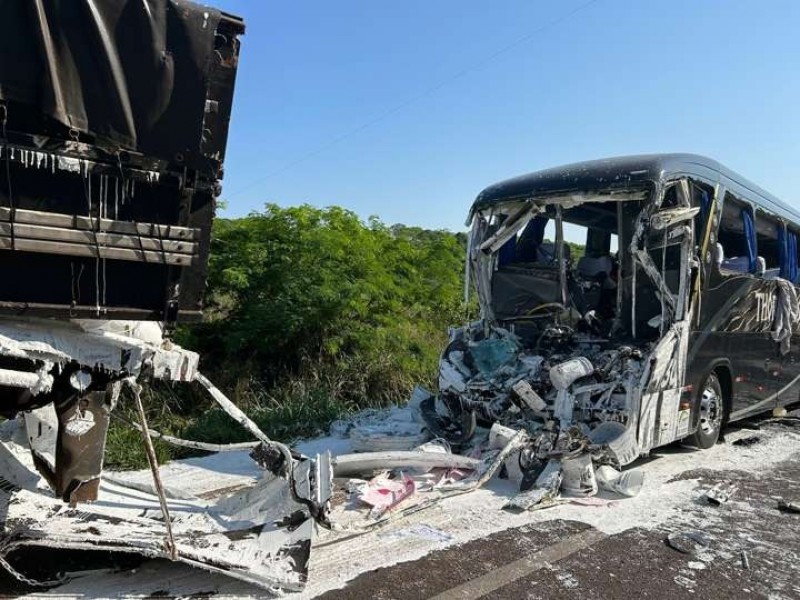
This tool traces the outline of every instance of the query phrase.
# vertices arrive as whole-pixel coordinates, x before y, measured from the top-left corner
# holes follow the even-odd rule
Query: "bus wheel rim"
[[[706,434],[712,434],[719,426],[721,422],[720,398],[718,393],[712,386],[707,386],[703,391],[700,403],[700,428]]]

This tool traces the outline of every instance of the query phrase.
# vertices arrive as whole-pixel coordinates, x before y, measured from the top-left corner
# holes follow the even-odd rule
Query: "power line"
[[[251,188],[323,153],[329,149],[386,119],[401,111],[407,107],[433,94],[453,82],[483,67],[497,58],[526,43],[538,35],[560,24],[599,1],[600,0],[589,0],[574,9],[528,33],[480,60],[445,78],[367,121],[330,141],[266,174],[255,179],[229,194],[229,198],[237,195]]]

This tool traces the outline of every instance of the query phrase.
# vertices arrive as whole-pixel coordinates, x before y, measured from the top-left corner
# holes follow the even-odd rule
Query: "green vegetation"
[[[434,388],[438,356],[446,343],[448,327],[475,316],[476,308],[463,306],[463,265],[467,235],[400,225],[387,226],[375,217],[364,223],[353,213],[338,207],[320,209],[309,206],[284,208],[269,204],[263,212],[238,219],[218,219],[214,225],[204,323],[177,329],[176,342],[201,354],[201,369],[271,437],[285,441],[318,433],[337,417],[360,409],[405,401],[416,383]],[[169,434],[217,444],[250,440],[248,434],[214,404],[202,390],[156,382],[144,392],[151,427]],[[116,418],[108,437],[108,464],[118,468],[138,468],[146,465],[140,434]],[[161,462],[187,453],[157,442],[156,449]],[[136,421],[131,402],[123,399],[114,416]],[[570,243],[573,259],[583,255],[582,245]]]
[[[283,440],[314,434],[340,415],[366,407],[404,401],[416,383],[432,386],[439,355],[446,341],[447,326],[468,318],[463,302],[463,265],[466,235],[399,225],[389,226],[372,217],[366,224],[353,213],[338,207],[319,209],[309,206],[282,208],[269,204],[264,212],[237,219],[218,219],[214,227],[204,323],[177,330],[175,341],[200,353],[202,370],[271,436]],[[211,443],[248,440],[247,435],[198,390],[155,384],[145,397],[152,428]],[[108,463],[126,468],[143,466],[145,460],[138,433],[115,421],[109,434]],[[159,444],[157,448],[161,459],[177,455],[173,449]],[[130,402],[122,401],[121,416],[131,418]]]
[[[569,246],[570,250],[570,256],[573,263],[576,263],[578,259],[584,255],[585,251],[585,245],[580,243],[573,242],[565,239],[565,243]]]

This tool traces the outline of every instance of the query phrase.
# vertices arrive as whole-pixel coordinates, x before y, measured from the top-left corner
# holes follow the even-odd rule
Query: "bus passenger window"
[[[783,224],[773,217],[764,212],[759,210],[756,215],[756,229],[758,256],[758,260],[759,264],[758,273],[767,278],[775,278],[780,276],[781,254],[780,248],[784,239],[783,228]],[[763,271],[760,263],[763,258]]]
[[[730,193],[726,193],[723,206],[717,241],[716,254],[722,257],[719,266],[720,273],[724,275],[730,275],[746,273],[756,273],[758,269],[757,238],[752,210],[750,206],[738,200]]]
[[[700,208],[700,211],[695,218],[695,239],[697,244],[702,244],[704,240],[704,236],[706,232],[706,225],[711,209],[712,200],[714,195],[714,191],[713,187],[705,183],[692,180],[690,181],[691,201],[691,206]]]

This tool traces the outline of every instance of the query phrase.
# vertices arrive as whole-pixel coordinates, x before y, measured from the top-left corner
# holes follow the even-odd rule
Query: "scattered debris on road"
[[[682,553],[695,556],[701,553],[710,547],[711,543],[709,538],[701,532],[695,531],[685,531],[670,534],[667,538],[667,544],[674,549]]]
[[[364,485],[359,498],[361,502],[371,506],[370,517],[378,518],[407,498],[415,493],[416,487],[414,480],[401,472],[396,479],[389,478],[388,473],[377,476]]]
[[[720,483],[710,489],[706,490],[703,496],[709,504],[718,506],[728,501],[738,488],[735,484],[729,483]]]
[[[789,513],[800,514],[800,502],[791,501],[787,501],[780,499],[777,504],[778,510],[785,513]]]
[[[743,447],[748,447],[758,443],[762,441],[762,437],[756,435],[750,436],[734,440],[731,445]]]
[[[740,552],[741,563],[743,569],[748,570],[750,569],[750,563],[748,554],[746,550],[742,549]]]

